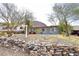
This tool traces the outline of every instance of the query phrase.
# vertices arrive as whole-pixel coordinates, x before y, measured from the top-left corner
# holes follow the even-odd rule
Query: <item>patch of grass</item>
[[[51,39],[52,41],[58,39],[62,40],[66,42],[72,43],[74,45],[78,45],[79,47],[79,36],[72,36],[72,35],[68,37],[67,36],[59,35],[52,35],[52,37],[50,37],[50,41]],[[52,39],[53,38],[55,39]]]
[[[79,46],[79,36],[76,36],[72,35],[68,37],[67,36],[59,35],[46,35],[34,34],[35,35],[30,35],[28,36],[32,39],[42,39],[54,42],[54,41],[58,39],[59,40],[63,40],[65,42],[71,43],[71,44]]]
[[[0,36],[4,36],[8,34],[5,32],[0,32]]]

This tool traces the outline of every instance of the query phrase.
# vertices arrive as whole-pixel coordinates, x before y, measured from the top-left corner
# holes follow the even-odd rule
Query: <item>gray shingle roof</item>
[[[43,23],[38,21],[34,21],[33,20],[32,27],[47,27],[46,24]]]

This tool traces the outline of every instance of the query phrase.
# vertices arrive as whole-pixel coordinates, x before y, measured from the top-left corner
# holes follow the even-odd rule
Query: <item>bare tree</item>
[[[1,3],[0,6],[0,18],[4,20],[7,24],[8,30],[8,32],[13,28],[21,24],[24,24],[28,26],[29,28],[30,20],[33,19],[32,13],[30,13],[30,12],[26,10],[24,11],[25,10],[19,11],[15,5],[11,3]]]
[[[75,8],[79,7],[79,4],[77,3],[56,3],[53,8],[54,13],[50,15],[55,15],[54,16],[54,18],[51,16],[50,16],[51,20],[56,20],[53,18],[59,19],[58,20],[60,25],[61,23],[65,24],[64,30],[65,28],[66,31],[65,32],[68,37],[70,33],[68,25],[70,25],[72,21],[73,23],[76,18],[77,21],[78,18],[73,14],[75,13],[73,13]],[[71,20],[71,21],[70,22],[70,20]]]

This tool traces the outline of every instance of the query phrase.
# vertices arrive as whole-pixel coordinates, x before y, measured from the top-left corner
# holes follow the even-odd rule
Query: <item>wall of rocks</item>
[[[0,38],[0,47],[3,47],[8,49],[12,49],[16,51],[16,50],[21,51],[22,51],[27,54],[29,55],[27,56],[79,56],[79,47],[67,46],[60,46],[54,45],[51,43],[52,44],[48,43],[43,42],[45,43],[40,42],[36,44],[37,43],[30,43],[26,42],[23,40],[12,40],[5,38]]]

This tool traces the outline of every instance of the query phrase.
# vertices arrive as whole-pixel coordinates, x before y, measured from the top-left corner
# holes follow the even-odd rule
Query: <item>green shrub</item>
[[[58,27],[61,34],[65,34],[66,35],[71,33],[72,29],[72,28],[68,23],[67,25],[63,23],[60,23]]]

